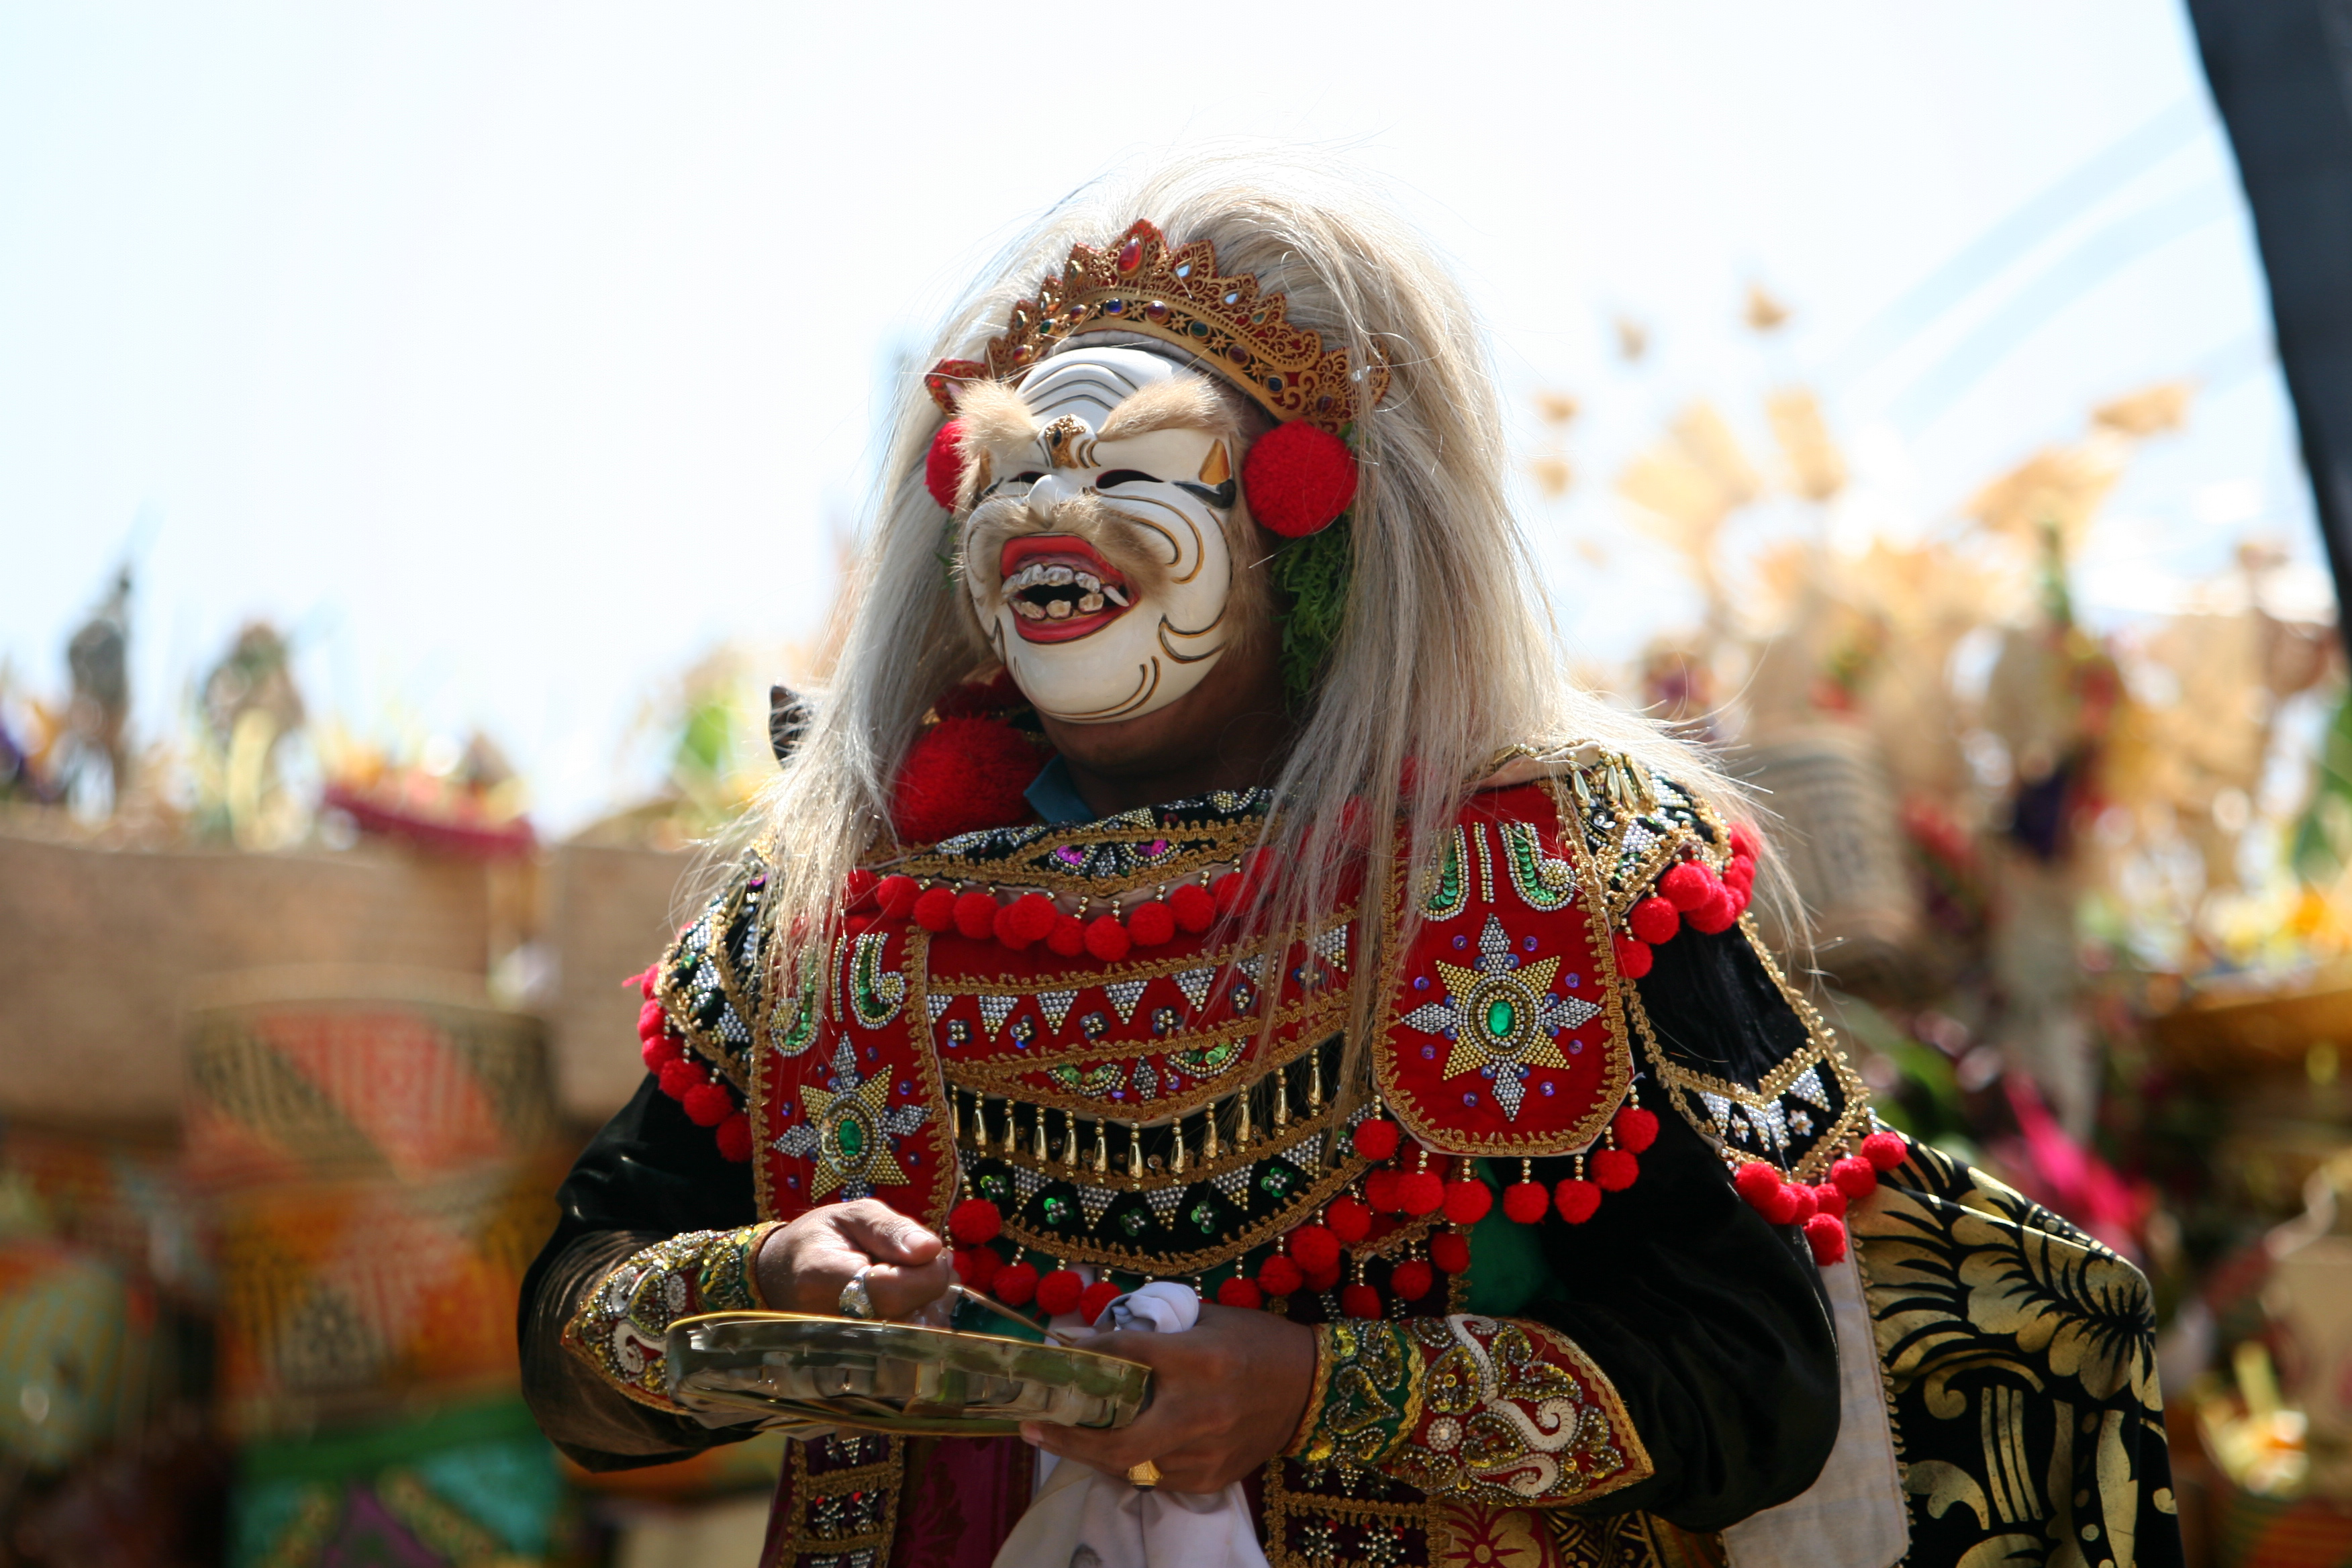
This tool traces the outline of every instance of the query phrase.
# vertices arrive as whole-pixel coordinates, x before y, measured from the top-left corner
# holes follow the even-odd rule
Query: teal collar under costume
[[[1076,790],[1062,756],[1055,754],[1024,789],[1024,797],[1046,825],[1084,824],[1095,820],[1098,815],[1089,806]]]

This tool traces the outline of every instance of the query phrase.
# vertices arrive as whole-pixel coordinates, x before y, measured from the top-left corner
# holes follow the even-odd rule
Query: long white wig
[[[942,357],[979,358],[1014,305],[1060,268],[1074,243],[1108,247],[1139,217],[1152,219],[1174,244],[1211,239],[1221,273],[1249,273],[1288,300],[1288,319],[1346,348],[1358,366],[1385,356],[1393,382],[1351,437],[1360,468],[1344,628],[1274,788],[1280,803],[1264,840],[1293,875],[1276,884],[1254,919],[1263,930],[1291,930],[1307,911],[1332,910],[1344,882],[1360,874],[1368,918],[1390,897],[1401,836],[1413,867],[1433,862],[1468,789],[1509,746],[1564,749],[1588,741],[1654,766],[1735,810],[1741,795],[1706,759],[1646,721],[1581,689],[1567,676],[1537,565],[1506,500],[1509,455],[1482,331],[1458,289],[1407,223],[1322,159],[1222,153],[1184,157],[1138,175],[1107,177],[1072,195],[1003,255],[992,276],[959,305],[898,394],[883,470],[887,482],[864,542],[856,602],[838,663],[803,742],[709,870],[721,877],[732,851],[759,840],[771,861],[771,937],[805,954],[824,951],[845,876],[890,846],[890,784],[931,703],[955,683],[990,672],[942,558],[951,542],[946,518],[923,484],[924,458],[942,420],[919,374]],[[1380,920],[1359,920],[1345,1094],[1364,1092],[1361,1044],[1377,1005]],[[1329,827],[1358,824],[1353,844]]]

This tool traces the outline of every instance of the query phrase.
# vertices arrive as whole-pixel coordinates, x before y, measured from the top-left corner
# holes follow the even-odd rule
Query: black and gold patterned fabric
[[[2148,1282],[2129,1262],[2056,1215],[1956,1160],[1915,1143],[1912,1153],[1851,1216],[1900,1447],[1912,1524],[1912,1563],[2011,1568],[2164,1568],[2182,1561],[2154,1355],[2154,1315]]]

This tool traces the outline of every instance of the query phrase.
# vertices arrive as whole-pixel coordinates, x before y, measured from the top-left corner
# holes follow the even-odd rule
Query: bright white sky
[[[1969,5],[1295,5],[1111,18],[989,5],[351,4],[331,5],[13,5],[0,10],[0,656],[37,689],[63,687],[62,643],[127,548],[136,550],[138,722],[152,735],[245,617],[264,614],[298,631],[311,704],[365,730],[393,707],[452,731],[479,723],[520,761],[559,832],[643,786],[622,740],[648,695],[723,638],[772,643],[813,632],[834,588],[829,538],[860,513],[877,390],[974,266],[1064,192],[1118,160],[1212,133],[1309,141],[1383,177],[1466,276],[1531,445],[1527,394],[1556,386],[1585,404],[1569,444],[1583,478],[1565,505],[1528,507],[1587,651],[1622,657],[1691,603],[1642,547],[1615,546],[1604,571],[1568,544],[1621,535],[1605,479],[1689,395],[1706,394],[1753,435],[1761,391],[1790,378],[1819,385],[1863,484],[1885,516],[1933,520],[2034,447],[2076,434],[2091,404],[2163,377],[2208,378],[2187,435],[2149,448],[2116,500],[2084,574],[2087,600],[2113,616],[2220,563],[2248,527],[2318,557],[2242,203],[2181,15],[2160,2]],[[1769,344],[1736,317],[1750,278],[1798,311]],[[1622,311],[1654,330],[1644,362],[1619,363],[1608,323]]]

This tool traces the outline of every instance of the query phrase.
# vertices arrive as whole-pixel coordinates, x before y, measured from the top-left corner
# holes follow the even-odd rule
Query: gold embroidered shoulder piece
[[[753,1258],[772,1224],[761,1224],[733,1230],[687,1232],[633,1254],[611,1270],[589,1294],[564,1330],[563,1343],[635,1402],[680,1414],[686,1413],[670,1401],[666,1379],[665,1340],[671,1322],[700,1312],[761,1308],[752,1274]]]

